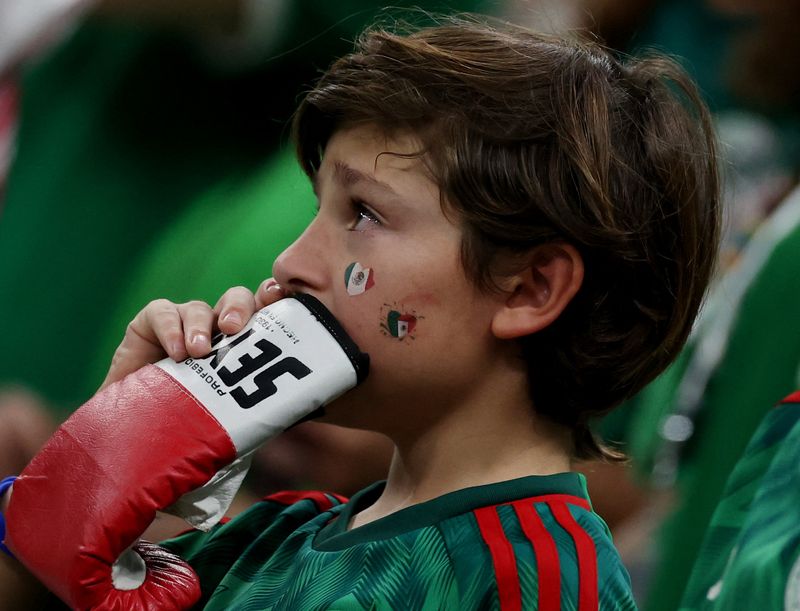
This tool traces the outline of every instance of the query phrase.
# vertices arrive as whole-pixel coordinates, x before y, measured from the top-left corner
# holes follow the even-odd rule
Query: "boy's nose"
[[[313,222],[298,239],[281,253],[276,259],[273,265],[273,278],[288,291],[313,292],[325,289],[330,280],[329,271],[331,253],[326,251],[326,239],[323,232],[316,229]]]

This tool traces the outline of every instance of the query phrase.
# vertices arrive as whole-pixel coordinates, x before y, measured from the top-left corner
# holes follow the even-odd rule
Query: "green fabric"
[[[505,537],[511,545],[521,589],[522,609],[536,609],[538,597],[537,560],[513,507],[504,503],[549,494],[585,495],[585,484],[579,474],[561,474],[554,476],[536,476],[462,490],[401,511],[351,531],[343,532],[349,517],[374,502],[382,489],[382,482],[355,495],[348,505],[335,504],[329,511],[320,511],[312,500],[302,500],[286,507],[268,498],[209,533],[191,532],[164,544],[187,560],[200,576],[203,597],[198,607],[208,610],[327,609],[377,610],[500,609],[492,559],[478,527],[473,510],[494,505]],[[600,610],[635,610],[627,575],[611,542],[606,525],[597,515],[573,504],[567,505],[574,520],[594,541],[597,556]],[[575,545],[570,535],[557,523],[546,500],[538,498],[530,501],[556,546],[561,575],[561,610],[577,610],[578,574]]]
[[[707,386],[693,438],[684,450],[678,477],[678,506],[663,527],[659,542],[659,561],[644,608],[648,611],[674,611],[678,605],[712,513],[719,499],[728,476],[770,403],[774,403],[794,389],[800,356],[800,327],[797,323],[797,304],[800,288],[797,281],[800,257],[800,226],[796,226],[775,248],[746,292],[729,339],[725,355]]]
[[[800,590],[798,557],[800,553],[800,413],[800,403],[790,403],[774,408],[764,419],[730,477],[722,499],[715,511],[683,600],[680,611],[737,611],[741,609],[797,609],[800,605]]]

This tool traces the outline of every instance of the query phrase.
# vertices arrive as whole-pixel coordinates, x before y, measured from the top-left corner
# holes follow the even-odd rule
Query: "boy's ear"
[[[577,292],[582,284],[584,271],[583,260],[576,248],[560,241],[539,246],[532,250],[528,257],[529,264],[517,273],[509,277],[502,283],[507,292],[507,300],[496,312],[492,320],[492,331],[495,337],[502,339],[513,339],[537,332],[551,324],[562,312]]]

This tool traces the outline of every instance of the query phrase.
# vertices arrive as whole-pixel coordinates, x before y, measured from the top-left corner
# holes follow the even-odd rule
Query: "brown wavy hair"
[[[575,458],[621,458],[593,435],[589,423],[641,389],[674,359],[687,337],[713,272],[719,233],[719,192],[714,138],[709,115],[693,84],[677,64],[663,56],[623,62],[596,43],[548,36],[506,24],[459,18],[403,35],[377,28],[363,33],[354,52],[333,63],[301,103],[294,118],[293,133],[300,161],[307,175],[314,176],[329,138],[342,123],[373,123],[388,131],[407,128],[420,136],[425,160],[440,188],[444,212],[454,212],[463,227],[462,261],[467,274],[482,290],[493,290],[497,263],[503,255],[519,255],[549,240],[572,243],[584,257],[584,284],[559,318],[545,330],[521,339],[521,351],[528,364],[531,397],[536,412],[573,430]]]

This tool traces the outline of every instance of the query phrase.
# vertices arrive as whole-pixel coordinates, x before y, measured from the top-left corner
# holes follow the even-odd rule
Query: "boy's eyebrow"
[[[398,196],[397,192],[387,183],[379,180],[372,176],[364,173],[351,167],[345,163],[337,160],[333,165],[334,170],[333,173],[334,179],[343,186],[351,186],[361,182],[367,183],[368,185],[379,188],[394,196]],[[318,193],[318,174],[315,174],[312,179],[312,185],[315,193]]]

